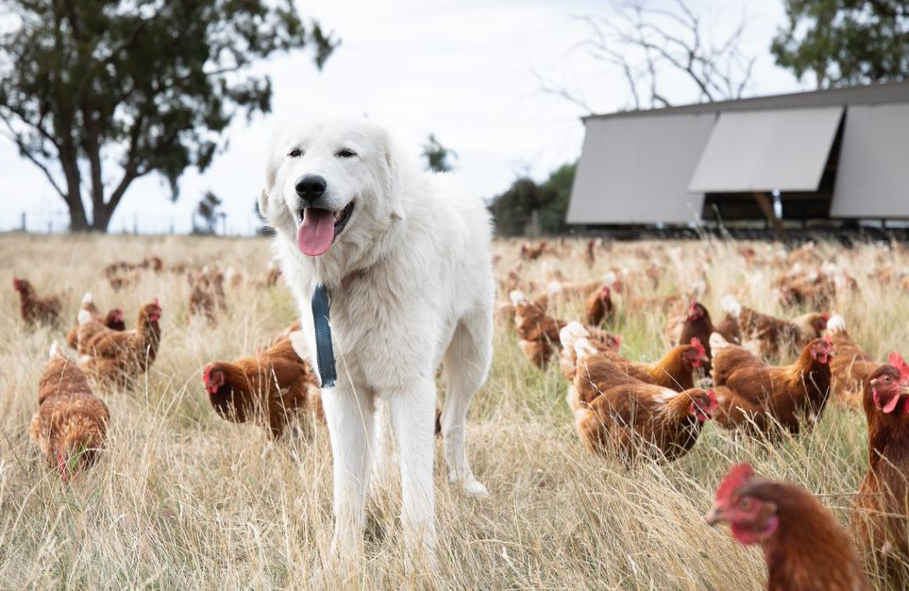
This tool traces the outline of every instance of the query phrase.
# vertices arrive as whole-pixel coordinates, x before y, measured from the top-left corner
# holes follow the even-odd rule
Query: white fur
[[[826,326],[827,330],[831,333],[838,333],[845,332],[847,327],[845,319],[841,315],[837,314],[829,318]]]
[[[470,495],[486,496],[486,488],[475,479],[467,460],[465,426],[469,402],[485,380],[491,360],[494,287],[490,250],[491,224],[485,205],[448,175],[426,173],[404,160],[384,130],[362,119],[283,127],[273,140],[266,169],[266,182],[258,205],[269,224],[277,230],[274,246],[284,276],[298,303],[303,331],[293,337],[295,349],[314,364],[315,342],[310,302],[316,284],[327,285],[331,299],[331,322],[338,373],[337,386],[322,393],[333,455],[335,528],[332,547],[336,557],[347,563],[360,553],[372,456],[382,452],[382,422],[375,419],[377,405],[386,410],[398,452],[402,491],[402,525],[406,539],[431,555],[435,539],[433,473],[436,368],[442,363],[445,388],[442,428],[449,480],[460,484]],[[304,205],[294,191],[295,181],[305,174],[320,174],[328,187],[318,206],[338,212],[354,200],[352,218],[327,252],[319,257],[306,256],[298,249],[296,212]],[[342,148],[357,154],[346,159],[337,155]],[[301,149],[301,156],[289,157],[292,149]]]
[[[82,305],[85,306],[89,305],[89,304],[93,303],[93,296],[91,292],[86,292],[83,297],[82,300]]]
[[[78,314],[77,318],[79,326],[86,324],[92,320],[92,315],[87,310],[81,309]]]
[[[51,345],[49,351],[49,358],[53,358],[58,354],[59,350],[58,344],[55,340]]]
[[[740,302],[732,295],[726,295],[721,300],[721,308],[726,312],[736,318],[740,317],[742,309]]]
[[[614,271],[608,271],[604,276],[604,282],[611,287],[615,284],[618,279]]]

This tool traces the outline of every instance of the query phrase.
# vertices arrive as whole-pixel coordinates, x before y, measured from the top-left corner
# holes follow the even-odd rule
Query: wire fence
[[[169,235],[176,234],[211,233],[199,229],[204,227],[194,215],[181,223],[174,215],[152,220],[137,213],[124,219],[121,215],[108,227],[108,233],[123,234]],[[22,232],[56,234],[64,234],[70,232],[70,216],[66,210],[54,210],[54,211],[32,212],[23,211],[16,215],[0,218],[0,232]],[[222,236],[239,237],[257,236],[261,231],[261,221],[251,215],[247,220],[233,220],[221,215],[214,226],[214,234]]]

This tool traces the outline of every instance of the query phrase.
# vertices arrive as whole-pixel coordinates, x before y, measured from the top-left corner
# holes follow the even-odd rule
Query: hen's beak
[[[905,396],[909,396],[909,384],[901,384],[901,389],[900,387],[901,394]]]
[[[704,517],[705,522],[711,527],[717,525],[725,520],[722,510],[719,506],[714,506]]]

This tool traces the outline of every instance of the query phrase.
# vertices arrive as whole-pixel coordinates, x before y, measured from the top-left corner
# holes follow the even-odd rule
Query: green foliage
[[[194,217],[193,226],[193,234],[215,234],[217,222],[221,218],[223,214],[220,210],[223,201],[210,191],[207,191],[197,205]],[[202,225],[197,225],[194,220],[197,218],[201,220]]]
[[[909,4],[904,0],[784,0],[789,23],[787,27],[780,29],[772,42],[771,49],[778,65],[792,70],[800,80],[808,71],[814,74],[818,88],[842,86],[867,83],[905,80],[909,71]]]
[[[568,228],[565,219],[570,199],[571,189],[576,169],[576,163],[564,165],[551,173],[547,180],[540,184],[525,176],[517,179],[509,189],[494,198],[489,207],[495,221],[497,236],[517,236],[538,230],[544,234],[557,234],[566,232]],[[538,228],[532,228],[535,214]]]
[[[320,68],[338,43],[314,22],[304,25],[291,0],[274,3],[263,0],[0,0],[7,25],[0,37],[0,116],[23,156],[39,167],[70,208],[72,230],[105,230],[126,189],[136,179],[155,171],[166,179],[176,200],[178,178],[189,165],[205,170],[223,143],[221,135],[238,112],[246,116],[269,111],[272,88],[268,76],[250,74],[251,65],[275,53],[315,45],[315,62]],[[91,203],[91,224],[86,213],[85,202]],[[119,168],[118,175],[111,174],[111,166]]]
[[[450,149],[446,148],[435,138],[434,134],[430,134],[426,142],[422,148],[422,155],[426,162],[426,169],[437,172],[449,172],[453,170],[453,166],[449,160],[449,158],[457,159],[457,153]]]

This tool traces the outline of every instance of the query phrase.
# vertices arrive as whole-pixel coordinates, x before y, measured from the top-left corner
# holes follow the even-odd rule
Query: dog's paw
[[[485,498],[489,497],[489,493],[486,487],[480,482],[474,479],[465,483],[465,491],[469,496],[477,498]]]
[[[488,489],[480,482],[471,476],[465,480],[458,480],[454,474],[449,476],[449,482],[463,487],[464,492],[470,497],[479,498],[485,498],[489,497]]]

